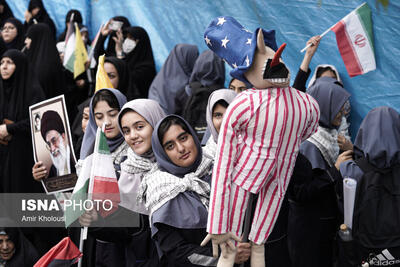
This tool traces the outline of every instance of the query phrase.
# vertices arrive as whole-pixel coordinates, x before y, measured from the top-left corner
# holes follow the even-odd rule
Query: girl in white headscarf
[[[129,146],[127,160],[121,164],[121,176],[118,183],[122,196],[121,205],[130,210],[144,214],[149,214],[143,205],[140,206],[136,204],[136,193],[137,189],[140,184],[142,176],[150,170],[155,165],[155,159],[152,151],[151,140],[153,130],[158,121],[165,117],[165,113],[156,101],[148,99],[137,99],[129,102],[124,105],[118,117],[118,124],[121,132]]]
[[[237,96],[236,92],[230,89],[221,89],[213,92],[209,97],[206,112],[207,127],[208,127],[211,133],[211,137],[208,140],[205,147],[203,149],[206,153],[213,157],[215,155],[217,147],[218,135],[223,118],[225,112],[228,106],[233,100]]]
[[[125,248],[126,266],[135,266],[140,262],[142,266],[158,266],[158,256],[154,242],[152,241],[148,217],[148,211],[142,203],[137,203],[137,195],[140,184],[144,175],[150,171],[156,164],[155,158],[152,149],[151,141],[153,130],[158,122],[166,115],[160,106],[156,101],[148,99],[135,99],[125,104],[118,115],[118,126],[126,142],[129,146],[127,158],[121,165],[121,175],[118,182],[121,195],[121,201],[120,206],[134,212],[140,213],[140,227],[131,236],[129,243]]]

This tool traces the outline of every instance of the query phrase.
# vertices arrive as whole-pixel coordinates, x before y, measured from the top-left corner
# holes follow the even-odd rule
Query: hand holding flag
[[[72,203],[82,203],[86,200],[95,200],[101,203],[98,211],[103,218],[113,213],[118,208],[118,204],[120,201],[119,189],[112,158],[110,152],[104,132],[99,127],[97,130],[94,150],[93,154],[89,156],[85,159],[71,198]],[[86,211],[83,209],[76,209],[74,205],[67,206],[65,214],[66,218],[65,222],[67,227],[80,217]]]

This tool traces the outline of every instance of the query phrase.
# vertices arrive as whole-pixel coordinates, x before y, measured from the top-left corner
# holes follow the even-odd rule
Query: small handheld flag
[[[83,255],[69,237],[65,237],[65,238],[52,248],[44,255],[39,259],[34,266],[35,267],[60,266],[70,266],[76,263]]]
[[[337,44],[343,60],[350,77],[353,77],[376,69],[376,65],[374,53],[373,33],[372,28],[371,11],[369,7],[366,3],[364,3],[333,26],[332,29],[336,35]]]
[[[348,73],[350,77],[352,77],[372,71],[376,69],[376,65],[374,51],[373,33],[372,26],[371,11],[367,3],[363,3],[358,7],[334,25],[329,28],[319,36],[324,37],[331,29],[334,33],[335,31],[337,44]],[[309,44],[300,51],[303,52],[312,44]]]
[[[101,56],[99,56],[98,65],[96,76],[96,81],[95,92],[101,89],[106,88],[114,88],[104,68],[104,64],[105,56],[103,55]]]
[[[73,30],[74,28],[72,20],[68,24],[66,37],[65,40],[65,46],[64,59],[63,64],[65,68],[74,74],[74,78],[78,77],[81,74],[85,71],[85,64],[88,59],[88,56],[85,45],[82,39],[80,31],[76,22],[75,25],[75,31]]]

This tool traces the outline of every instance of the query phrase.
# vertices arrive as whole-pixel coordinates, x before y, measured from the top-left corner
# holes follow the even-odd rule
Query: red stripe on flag
[[[54,262],[58,260],[64,260],[68,261],[69,259],[73,263],[77,262],[82,255],[83,255],[76,246],[70,239],[69,237],[65,237],[65,238],[52,248],[44,255],[39,260],[34,266],[35,267],[42,267],[50,265]],[[54,265],[52,266],[56,266],[58,265]]]
[[[363,73],[362,68],[358,60],[356,53],[353,48],[351,40],[346,31],[346,25],[340,20],[337,24],[332,27],[332,31],[335,32],[337,44],[349,76],[352,77],[359,75]]]
[[[93,184],[93,199],[103,201],[103,205],[101,205],[99,212],[102,217],[106,217],[114,212],[118,209],[118,203],[120,203],[120,199],[118,183],[116,178],[103,177],[99,176],[95,176]],[[111,200],[113,206],[109,206]],[[103,209],[104,205],[107,206],[106,209]]]

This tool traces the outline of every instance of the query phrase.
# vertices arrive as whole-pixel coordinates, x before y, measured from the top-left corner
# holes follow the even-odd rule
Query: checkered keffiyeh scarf
[[[111,152],[111,157],[113,160],[113,164],[115,164],[120,165],[123,160],[125,159],[125,156],[127,156],[129,147],[127,143],[125,142],[123,142],[115,151]],[[83,166],[85,159],[79,159],[75,166],[78,177]]]
[[[320,151],[323,157],[331,168],[335,163],[338,157],[339,153],[339,146],[337,141],[338,135],[338,131],[335,129],[330,129],[319,126],[318,127],[318,131],[309,138],[307,140],[315,145]]]
[[[147,209],[150,210],[150,216],[165,203],[174,198],[179,194],[188,191],[192,191],[198,194],[199,197],[204,206],[208,209],[209,203],[210,185],[200,178],[206,175],[211,175],[212,169],[212,160],[204,155],[201,163],[195,172],[189,173],[182,177],[178,177],[169,173],[159,170],[157,166],[156,166],[149,172],[145,175],[141,183],[138,194],[138,202],[144,202]]]
[[[210,137],[207,142],[205,146],[202,148],[204,152],[212,157],[215,157],[217,149],[217,145],[213,138],[211,137]]]
[[[121,164],[121,170],[127,173],[132,174],[133,174],[150,171],[154,166],[155,165],[155,161],[154,156],[148,158],[142,157],[133,152],[133,150],[129,148],[127,154],[128,158],[123,162]]]

